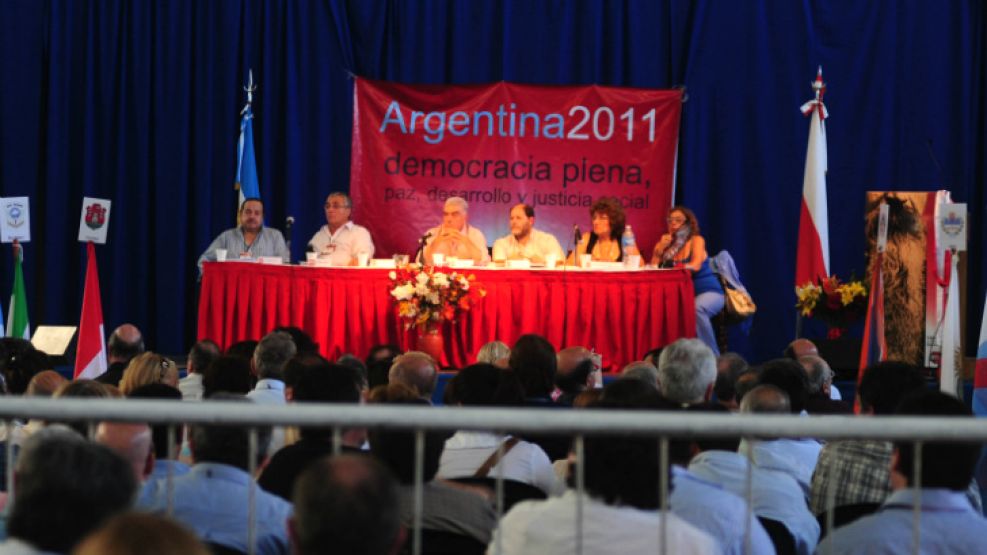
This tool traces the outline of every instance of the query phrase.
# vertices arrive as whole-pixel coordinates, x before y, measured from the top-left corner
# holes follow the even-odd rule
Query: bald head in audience
[[[743,398],[740,404],[740,411],[743,413],[767,413],[790,414],[791,410],[788,396],[784,391],[777,387],[772,385],[759,385],[747,393]]]
[[[792,341],[786,348],[783,353],[784,356],[793,360],[797,360],[803,356],[812,355],[818,356],[819,354],[817,346],[812,341],[803,338],[799,338]]]
[[[134,325],[129,323],[125,323],[116,328],[111,335],[108,341],[108,362],[111,364],[115,362],[127,362],[135,356],[145,351],[144,343],[142,335],[139,329]]]
[[[571,395],[572,399],[581,392],[596,385],[596,367],[592,351],[583,347],[576,346],[563,349],[557,353],[557,366],[554,380],[557,387],[565,394]]]
[[[806,372],[808,380],[808,394],[813,395],[821,393],[829,398],[831,392],[833,373],[828,363],[820,357],[815,355],[806,355],[798,358],[798,362],[802,365]]]
[[[435,388],[438,376],[438,369],[435,360],[427,354],[419,351],[410,351],[395,358],[389,371],[388,376],[389,383],[399,383],[415,389],[421,398],[430,399]]]
[[[135,423],[101,422],[96,429],[95,441],[109,448],[124,458],[132,468],[136,480],[140,482],[147,478],[153,470],[155,460],[152,441],[152,435],[150,427],[146,424]]]

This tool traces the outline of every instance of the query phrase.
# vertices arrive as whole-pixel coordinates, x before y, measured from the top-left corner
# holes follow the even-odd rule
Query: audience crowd
[[[53,553],[102,554],[392,554],[411,553],[413,538],[420,538],[423,553],[585,554],[685,553],[741,554],[882,553],[921,553],[987,553],[987,526],[974,473],[981,446],[947,439],[918,450],[912,442],[828,441],[806,438],[673,437],[663,445],[658,438],[621,434],[585,437],[579,459],[571,437],[496,430],[425,431],[358,427],[258,427],[252,438],[247,428],[207,424],[173,426],[128,422],[56,422],[29,419],[0,429],[0,440],[14,461],[12,485],[0,470],[0,555]],[[288,326],[223,349],[214,341],[199,341],[188,352],[184,375],[174,360],[145,349],[144,337],[134,324],[123,324],[108,339],[109,370],[98,379],[69,381],[55,371],[49,358],[22,339],[0,338],[0,388],[5,395],[170,400],[180,415],[182,404],[214,400],[229,403],[355,405],[523,407],[551,410],[625,410],[653,419],[671,412],[812,415],[855,414],[834,383],[834,372],[809,340],[794,340],[780,358],[751,365],[735,352],[717,356],[699,339],[681,339],[604,378],[599,357],[588,347],[555,348],[543,337],[525,334],[512,345],[497,341],[482,347],[471,364],[441,381],[439,365],[427,354],[382,344],[362,358],[347,354],[331,362],[302,330]],[[856,391],[857,418],[892,415],[971,417],[969,409],[954,397],[933,390],[919,367],[889,360],[869,367]]]

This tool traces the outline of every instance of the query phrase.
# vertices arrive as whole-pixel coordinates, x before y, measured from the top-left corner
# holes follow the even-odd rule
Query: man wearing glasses
[[[426,263],[433,263],[433,254],[439,254],[449,257],[456,257],[462,259],[472,259],[477,265],[489,263],[490,259],[484,234],[478,229],[468,224],[468,204],[462,197],[450,197],[444,202],[442,224],[427,231],[425,237],[427,237],[423,253]]]
[[[356,266],[359,254],[366,254],[368,259],[372,258],[375,250],[369,231],[365,228],[354,223],[350,219],[352,210],[351,205],[351,200],[344,192],[333,192],[327,198],[324,206],[327,223],[311,239],[308,244],[309,250],[318,253],[318,259],[329,259],[331,266]]]

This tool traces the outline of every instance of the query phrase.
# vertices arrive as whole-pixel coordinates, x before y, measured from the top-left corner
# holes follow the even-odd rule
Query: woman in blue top
[[[662,267],[683,267],[689,269],[692,273],[696,297],[695,302],[697,337],[713,350],[715,355],[719,356],[716,338],[710,319],[724,308],[724,293],[718,278],[710,269],[705,241],[700,234],[699,224],[693,212],[684,206],[675,206],[669,210],[667,218],[668,232],[664,234],[654,248],[652,264]]]

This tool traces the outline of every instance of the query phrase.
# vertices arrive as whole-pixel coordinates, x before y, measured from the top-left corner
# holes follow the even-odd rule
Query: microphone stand
[[[567,284],[567,260],[563,260],[562,286],[564,293],[563,297],[565,305],[563,308],[562,339],[559,349],[567,347],[568,331],[568,316],[569,290]],[[578,245],[581,234],[578,225],[573,225],[573,249],[572,249],[574,264],[578,259]]]
[[[423,258],[425,245],[427,241],[431,236],[431,232],[426,232],[419,240],[417,249],[413,257],[413,260],[423,265],[425,264]]]

